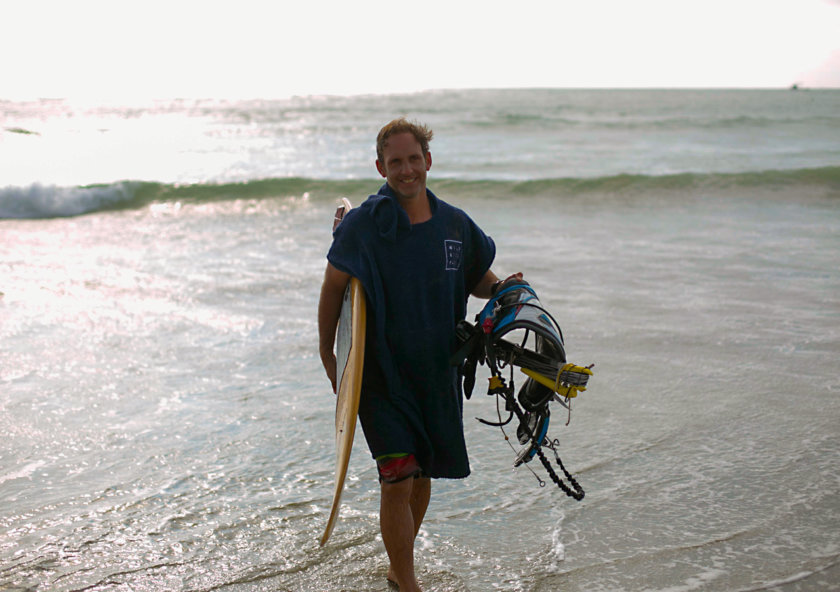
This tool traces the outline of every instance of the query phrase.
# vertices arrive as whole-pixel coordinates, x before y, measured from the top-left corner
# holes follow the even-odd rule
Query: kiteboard
[[[334,492],[329,518],[324,532],[320,540],[320,546],[326,544],[338,520],[342,495],[355,434],[359,406],[364,358],[366,317],[366,304],[364,290],[359,279],[351,278],[343,298],[336,339],[337,377],[337,395],[335,421],[336,463]],[[342,198],[342,205],[337,209],[333,229],[337,227],[346,213],[353,207],[346,198]]]

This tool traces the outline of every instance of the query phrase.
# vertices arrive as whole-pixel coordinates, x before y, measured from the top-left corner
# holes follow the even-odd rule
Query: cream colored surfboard
[[[335,421],[336,461],[335,486],[330,514],[325,530],[320,540],[321,547],[327,542],[339,517],[340,503],[354,439],[360,398],[365,344],[366,310],[365,293],[359,280],[352,277],[343,299],[336,340],[336,347],[338,386]],[[334,228],[339,224],[343,216],[352,206],[347,199],[343,197],[343,205],[337,209]]]

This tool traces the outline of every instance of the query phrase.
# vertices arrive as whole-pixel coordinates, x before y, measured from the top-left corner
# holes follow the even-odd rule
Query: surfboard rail
[[[342,496],[354,440],[359,406],[364,359],[366,318],[366,302],[364,290],[360,281],[356,278],[351,278],[344,295],[337,334],[336,349],[338,382],[335,421],[336,463],[335,482],[330,513],[325,530],[320,540],[320,546],[325,545],[332,533],[338,520]],[[336,213],[335,227],[340,223],[344,213],[352,207],[345,197],[342,205]]]

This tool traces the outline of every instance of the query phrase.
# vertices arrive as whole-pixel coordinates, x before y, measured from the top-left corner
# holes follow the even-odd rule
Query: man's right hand
[[[321,355],[321,361],[328,377],[332,385],[333,393],[337,395],[337,362],[335,354],[331,352],[326,353],[322,352]]]

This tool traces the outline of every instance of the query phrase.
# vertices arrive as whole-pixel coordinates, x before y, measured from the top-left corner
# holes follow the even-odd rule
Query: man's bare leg
[[[414,536],[416,537],[423,522],[430,499],[431,479],[427,478],[418,478],[414,480],[410,501],[410,504],[414,521]]]
[[[430,496],[430,479],[408,479],[395,483],[381,483],[380,524],[384,543],[390,560],[389,579],[396,581],[402,592],[417,592],[421,590],[416,580],[414,569],[414,540],[423,520]]]

